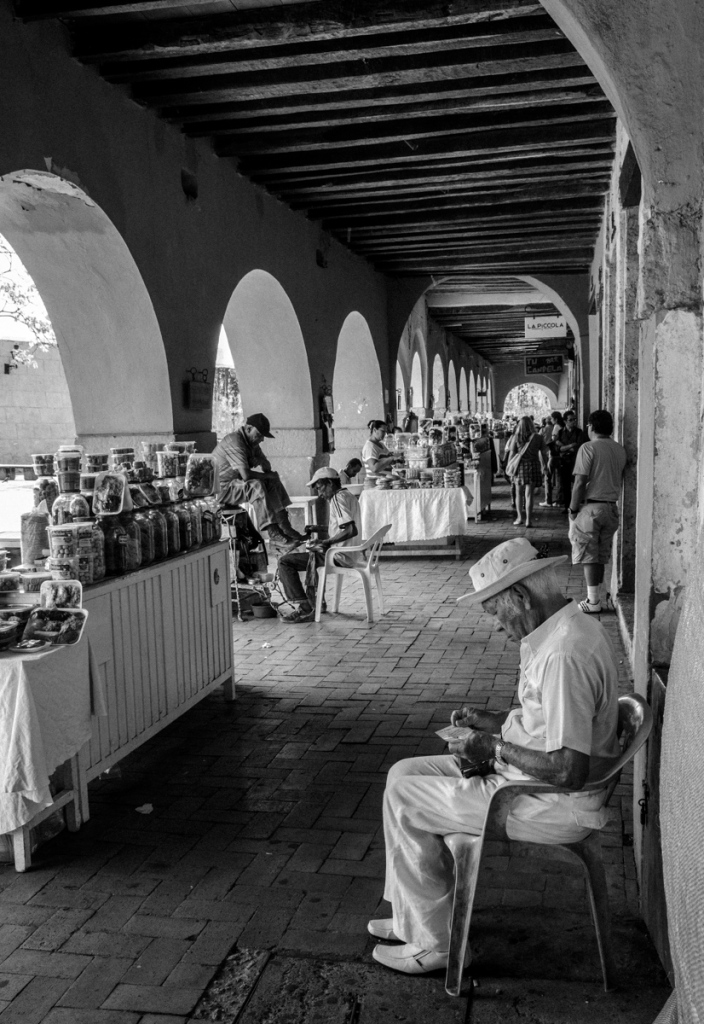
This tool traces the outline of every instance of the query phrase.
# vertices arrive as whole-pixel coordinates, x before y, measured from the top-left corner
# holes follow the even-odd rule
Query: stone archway
[[[468,386],[468,409],[473,415],[477,410],[477,403],[476,390],[477,390],[475,373],[473,369],[470,368]]]
[[[464,366],[461,367],[460,375],[458,397],[458,411],[466,411],[468,407],[468,387],[466,370]]]
[[[0,178],[0,231],[8,240],[33,279],[45,305],[55,333],[71,399],[78,441],[93,450],[104,450],[116,443],[133,443],[138,440],[166,440],[173,437],[173,415],[169,372],[161,333],[152,302],[136,264],[121,234],[103,211],[82,189],[54,174],[25,169]]]
[[[367,422],[372,419],[384,419],[383,385],[377,356],[372,336],[366,320],[359,312],[352,312],[346,318],[339,333],[332,390],[333,398],[335,438],[335,453],[331,463],[341,469],[351,458],[360,456],[361,450],[368,436]]]
[[[447,394],[445,370],[441,356],[436,354],[433,364],[432,388],[433,402],[433,416],[443,416],[446,408],[446,398]]]
[[[451,359],[449,363],[448,372],[448,386],[449,408],[451,412],[457,412],[459,408],[457,377],[454,361]]]
[[[425,404],[425,381],[420,353],[416,351],[413,356],[411,379],[411,408],[419,415],[424,414]]]
[[[267,456],[278,470],[291,494],[303,494],[310,475],[315,450],[314,409],[307,352],[296,312],[285,290],[273,276],[256,268],[243,277],[235,289],[225,312],[224,325],[236,368],[245,416],[261,411],[269,418],[275,438],[264,443]]]

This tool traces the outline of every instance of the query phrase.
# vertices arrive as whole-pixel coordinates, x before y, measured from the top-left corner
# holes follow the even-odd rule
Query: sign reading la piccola
[[[525,317],[524,335],[526,339],[559,338],[565,338],[567,334],[566,317],[557,315],[542,316],[535,316]]]

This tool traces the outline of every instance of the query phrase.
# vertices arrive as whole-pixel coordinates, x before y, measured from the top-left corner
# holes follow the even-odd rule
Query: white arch
[[[432,387],[434,411],[435,414],[443,414],[445,410],[446,398],[445,373],[441,357],[438,353],[433,363]]]
[[[423,371],[420,354],[417,350],[413,357],[411,377],[411,407],[417,411],[425,408],[425,393]]]
[[[448,390],[450,406],[450,410],[454,412],[458,410],[459,406],[457,384],[457,375],[453,359],[449,362],[448,372]]]
[[[37,171],[18,171],[0,178],[0,233],[5,235],[32,277],[44,302],[56,336],[69,390],[78,437],[86,439],[95,434],[107,445],[107,435],[123,437],[173,435],[173,417],[169,371],[158,321],[144,281],[122,236],[104,212],[84,191],[56,175]]]
[[[224,316],[224,325],[236,367],[245,416],[260,411],[268,416],[273,428],[312,428],[314,423],[313,403],[307,354],[300,326],[293,306],[284,289],[273,276],[257,268],[245,275],[234,290]]]
[[[468,408],[471,413],[475,413],[477,411],[476,380],[474,370],[470,369],[469,377],[468,392]]]
[[[352,312],[345,319],[338,338],[336,359],[333,380],[333,397],[335,424],[336,429],[365,429],[369,419],[384,419],[383,385],[377,356],[370,330],[365,318],[359,312]]]
[[[463,366],[460,372],[459,390],[458,397],[458,407],[459,411],[465,411],[468,406],[468,392],[467,377],[465,367]]]
[[[397,359],[395,374],[395,380],[394,384],[395,390],[395,394],[394,407],[397,413],[402,413],[409,407],[408,396],[408,389],[401,364]]]

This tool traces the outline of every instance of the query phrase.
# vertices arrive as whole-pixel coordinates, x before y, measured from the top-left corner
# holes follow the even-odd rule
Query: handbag
[[[532,438],[529,439],[520,450],[511,456],[506,465],[505,471],[507,476],[514,476],[517,472],[521,461],[531,442]]]

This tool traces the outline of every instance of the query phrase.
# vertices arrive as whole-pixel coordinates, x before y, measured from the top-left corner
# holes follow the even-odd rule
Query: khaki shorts
[[[616,504],[598,503],[585,504],[575,518],[570,521],[569,534],[572,550],[572,564],[605,564],[609,562],[612,552],[612,539],[619,526],[619,512]]]

